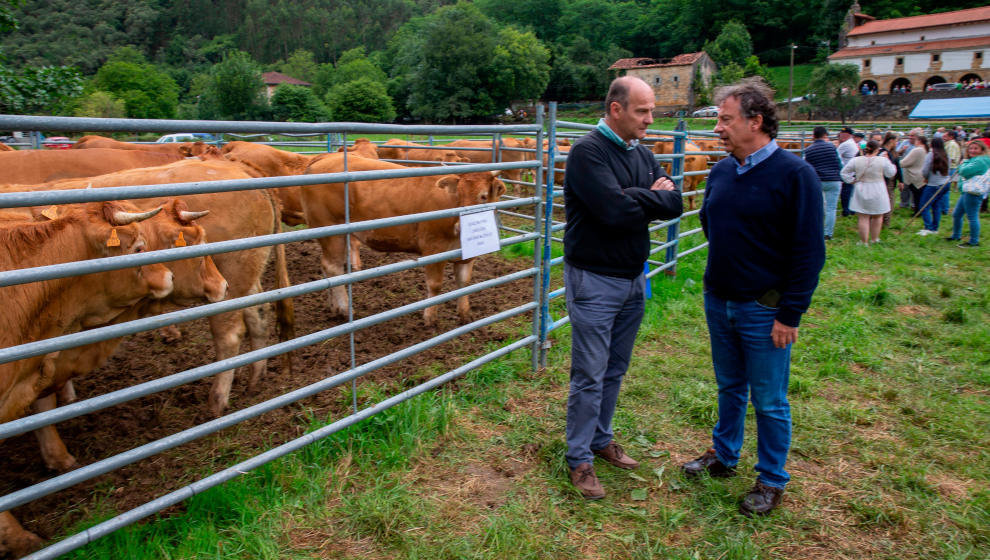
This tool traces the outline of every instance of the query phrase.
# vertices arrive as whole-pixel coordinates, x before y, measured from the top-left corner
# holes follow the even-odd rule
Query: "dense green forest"
[[[669,57],[706,48],[721,65],[734,64],[727,75],[760,73],[760,66],[786,64],[791,42],[797,44],[796,62],[815,62],[833,48],[850,0],[811,0],[799,3],[770,0],[466,0],[456,3],[445,0],[0,0],[0,112],[76,114],[157,118],[279,118],[285,120],[339,119],[338,114],[366,120],[396,118],[448,121],[480,119],[497,114],[513,100],[538,98],[572,101],[600,98],[608,79],[606,68],[618,58],[632,56]],[[881,19],[981,6],[978,0],[863,0],[861,10]],[[261,94],[260,71],[278,70],[314,84],[314,88],[290,89],[269,101]]]

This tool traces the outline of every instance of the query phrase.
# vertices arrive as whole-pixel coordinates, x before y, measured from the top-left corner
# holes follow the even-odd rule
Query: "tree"
[[[705,44],[704,49],[718,66],[722,66],[732,63],[742,66],[746,63],[747,58],[753,54],[753,44],[750,35],[745,26],[737,21],[730,21],[724,25],[720,33],[714,41]]]
[[[293,52],[291,56],[278,66],[279,71],[289,76],[311,83],[315,80],[319,67],[312,52],[303,49],[299,49]]]
[[[329,120],[328,110],[309,87],[290,84],[281,84],[275,91],[271,99],[271,108],[274,119],[279,121],[300,122],[320,122]]]
[[[366,56],[365,47],[357,47],[343,53],[337,62],[333,78],[335,84],[341,84],[362,79],[367,79],[374,82],[384,83],[388,80],[385,72]]]
[[[92,84],[94,89],[110,93],[116,98],[124,101],[128,118],[165,119],[174,118],[178,99],[178,86],[170,76],[147,63],[141,53],[132,47],[121,47],[114,51],[110,58],[97,72]]]
[[[493,93],[496,102],[538,98],[545,90],[549,81],[549,52],[531,32],[522,32],[512,27],[506,27],[499,31],[498,42],[495,48],[492,64],[495,89]]]
[[[78,70],[72,67],[58,66],[29,67],[17,72],[0,64],[0,113],[23,114],[37,113],[56,114],[62,113],[68,102],[82,92],[82,78]]]
[[[248,54],[242,51],[232,51],[227,54],[222,61],[210,70],[210,77],[205,95],[206,99],[200,98],[200,106],[204,113],[204,118],[219,118],[229,120],[246,120],[264,118],[269,108],[264,94],[265,86],[257,65]]]
[[[392,122],[396,117],[396,111],[384,84],[362,79],[334,86],[328,94],[326,100],[332,116],[335,121],[348,122]]]
[[[82,98],[78,103],[73,113],[76,117],[117,118],[122,118],[126,117],[126,109],[124,101],[114,98],[113,95],[107,92],[97,90]]]
[[[808,84],[808,89],[811,106],[816,110],[833,110],[839,112],[842,123],[845,123],[846,114],[854,109],[861,101],[860,96],[856,94],[856,87],[859,81],[858,66],[851,64],[824,64],[814,69]]]

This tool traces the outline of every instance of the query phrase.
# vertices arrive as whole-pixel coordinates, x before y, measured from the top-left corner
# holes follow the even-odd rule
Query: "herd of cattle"
[[[349,184],[349,209],[345,209],[344,184],[334,183],[172,197],[0,210],[0,270],[11,270],[272,234],[281,231],[281,224],[319,227],[396,216],[494,202],[507,191],[500,177],[519,181],[521,169],[354,182]],[[233,141],[219,148],[201,142],[180,144],[132,144],[98,136],[85,136],[68,150],[8,150],[0,143],[0,192],[39,191],[247,179],[293,175],[400,169],[405,167],[454,163],[491,163],[492,141],[460,140],[435,148],[393,138],[380,146],[361,138],[344,151],[309,156],[251,142]],[[0,288],[0,296],[7,309],[0,325],[1,348],[161,313],[164,308],[233,299],[260,292],[262,274],[274,254],[278,287],[290,285],[283,244],[145,266]],[[43,412],[76,399],[71,380],[102,367],[119,343],[117,339],[0,365],[0,423],[12,421],[31,411]],[[447,218],[353,233],[350,265],[360,270],[359,243],[379,251],[431,255],[460,247],[458,218]],[[266,310],[260,305],[209,317],[217,361],[237,355],[245,335],[252,350],[267,346],[270,328]],[[0,552],[20,556],[41,545],[39,537],[23,529],[10,512],[0,512]],[[36,431],[45,466],[56,471],[67,471],[77,464],[52,425]],[[320,238],[322,271],[328,278],[345,273],[348,250],[344,236]],[[535,140],[503,138],[496,145],[498,161],[533,160]],[[216,375],[208,398],[209,413],[218,416],[227,408],[234,370]],[[292,300],[282,300],[274,306],[280,341],[294,337]],[[445,263],[425,266],[428,296],[440,294]],[[346,287],[331,288],[328,305],[338,316],[348,314]],[[686,155],[685,171],[704,171],[718,155]],[[457,288],[470,284],[473,260],[454,262]],[[710,152],[720,150],[715,139],[688,142],[687,152]],[[250,365],[249,388],[255,385],[266,368],[265,360]],[[456,302],[459,319],[468,321],[469,303],[466,295]],[[671,154],[672,141],[654,141],[654,153]],[[695,190],[705,176],[685,177],[684,191]],[[436,324],[436,306],[424,310],[425,323]],[[564,162],[556,163],[555,184],[562,183]],[[557,147],[565,155],[570,142],[562,140]],[[283,357],[282,370],[292,367],[289,356]]]

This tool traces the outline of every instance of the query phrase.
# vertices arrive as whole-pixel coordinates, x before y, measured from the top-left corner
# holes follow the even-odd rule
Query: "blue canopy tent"
[[[927,99],[919,102],[909,115],[910,119],[946,119],[969,118],[990,118],[990,96],[986,97],[973,97],[938,99]]]

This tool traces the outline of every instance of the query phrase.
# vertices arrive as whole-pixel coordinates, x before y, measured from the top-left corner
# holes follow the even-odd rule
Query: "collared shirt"
[[[855,157],[859,154],[860,149],[858,143],[851,137],[839,144],[837,150],[843,166],[844,166]]]
[[[741,165],[734,155],[731,159],[736,166],[736,174],[740,175],[748,171],[758,164],[770,157],[778,148],[776,141],[772,138],[768,143],[745,158],[745,160]]]
[[[606,137],[626,150],[633,150],[639,143],[639,139],[634,139],[627,143],[612,130],[606,123],[604,118],[599,120],[597,126],[598,130]]]

